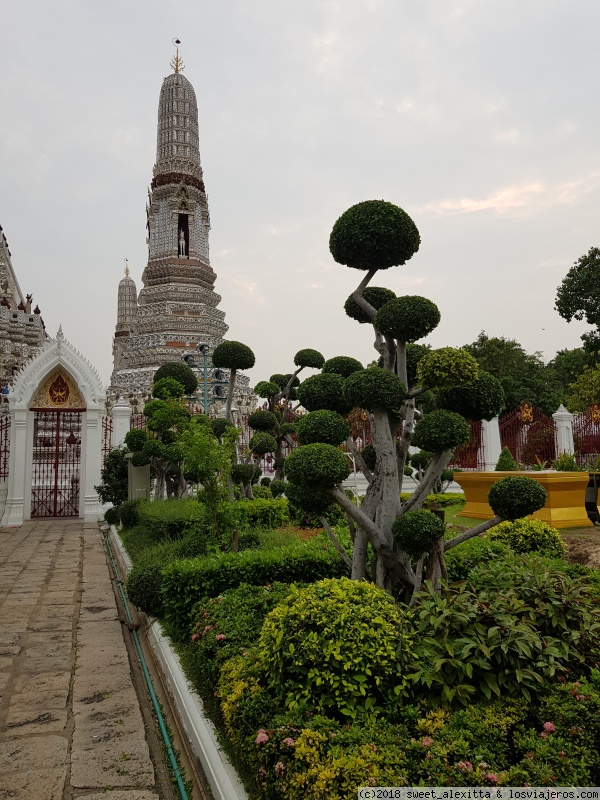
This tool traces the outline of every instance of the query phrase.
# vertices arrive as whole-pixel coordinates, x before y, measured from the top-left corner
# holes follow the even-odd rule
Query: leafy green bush
[[[429,553],[439,539],[444,535],[445,527],[444,522],[429,510],[419,509],[406,512],[395,520],[392,527],[392,532],[395,542],[409,555],[416,559],[425,553]]]
[[[248,530],[240,533],[238,539],[238,547],[239,551],[254,549],[260,548],[260,538],[256,530]]]
[[[463,492],[447,492],[443,493],[427,494],[424,505],[425,507],[433,505],[445,508],[450,506],[464,504],[465,500],[465,496]],[[401,492],[401,501],[404,502],[410,498],[411,493],[405,492]]]
[[[253,493],[254,499],[273,499],[273,496],[269,486],[261,484],[253,487]]]
[[[161,617],[163,613],[163,604],[161,592],[162,572],[165,566],[171,562],[182,557],[182,551],[183,541],[168,541],[158,544],[142,553],[134,562],[133,566],[127,578],[127,594],[131,603],[149,615]]]
[[[352,407],[345,398],[345,380],[339,375],[335,373],[321,373],[312,376],[303,381],[298,388],[298,397],[304,408],[308,411],[314,411],[325,409],[337,412],[343,415],[348,413]]]
[[[322,373],[334,373],[346,378],[352,374],[363,369],[363,365],[355,358],[347,356],[338,356],[329,359],[324,362],[322,369]]]
[[[365,300],[376,310],[380,309],[386,302],[395,298],[395,294],[392,290],[381,287],[368,286],[364,291],[362,295]],[[344,305],[344,309],[347,315],[362,324],[369,323],[372,321],[370,316],[361,308],[351,295],[347,299]]]
[[[266,431],[257,431],[251,438],[249,442],[250,449],[257,455],[262,455],[274,452],[277,448],[277,441],[274,436]]]
[[[171,378],[182,384],[186,395],[192,395],[196,391],[198,384],[197,378],[194,372],[188,365],[181,362],[167,362],[159,367],[155,373],[153,381],[156,383],[164,378]]]
[[[106,522],[110,525],[117,526],[120,522],[120,517],[119,510],[113,507],[108,509],[104,513],[104,518]]]
[[[284,494],[286,490],[286,485],[285,481],[281,480],[274,479],[270,485],[271,492],[274,498],[277,498]]]
[[[443,596],[436,595],[429,584],[417,597],[415,651],[414,665],[409,669],[415,696],[426,698],[434,704],[468,703],[483,697],[490,699],[492,695],[524,698],[531,701],[545,681],[572,668],[586,672],[599,657],[600,612],[593,586],[583,579],[571,578],[557,565],[536,555],[530,556],[510,553],[503,558],[480,564],[470,572],[468,582],[449,586]]]
[[[285,460],[285,473],[288,480],[300,486],[307,487],[333,488],[347,478],[350,473],[349,461],[343,453],[331,445],[316,443],[306,445],[292,451]]]
[[[124,454],[128,451],[126,447],[116,447],[109,450],[101,470],[101,484],[95,488],[102,503],[110,503],[115,506],[119,506],[127,499],[128,493],[128,464]]]
[[[382,409],[393,411],[399,408],[406,397],[406,388],[397,376],[378,366],[373,366],[354,373],[346,380],[345,389],[347,399],[352,406],[369,410]]]
[[[413,445],[430,452],[435,453],[454,448],[469,441],[471,434],[470,426],[463,417],[453,412],[441,410],[435,410],[421,417],[416,423],[412,441]]]
[[[319,369],[323,366],[324,358],[320,352],[309,348],[298,351],[294,357],[294,364],[298,367],[305,367]]]
[[[502,479],[492,485],[488,493],[488,502],[494,513],[506,519],[513,520],[528,516],[543,507],[546,501],[546,491],[541,485],[531,478],[513,476]]]
[[[248,422],[249,427],[256,431],[265,431],[271,433],[275,430],[277,424],[277,420],[274,413],[263,410],[258,410],[249,415]]]
[[[495,377],[488,373],[480,370],[477,380],[467,386],[443,389],[438,392],[437,399],[440,407],[460,414],[469,420],[491,420],[500,413],[505,406],[505,398],[503,389],[501,384]]]
[[[323,580],[293,592],[265,618],[258,645],[258,662],[262,667],[265,684],[278,701],[290,709],[305,705],[312,711],[330,714],[343,720],[359,718],[373,718],[396,707],[405,689],[402,667],[412,645],[404,614],[388,593],[372,584],[341,578],[333,580]]]
[[[512,550],[505,543],[491,538],[474,537],[447,551],[444,556],[449,582],[467,580],[472,570],[480,564],[496,559],[501,559]]]
[[[495,468],[495,471],[518,471],[518,466],[509,448],[506,445],[502,450]]]
[[[260,528],[276,528],[284,526],[289,522],[288,503],[284,498],[270,499],[258,497],[254,500],[240,500],[235,502],[233,509],[237,525],[241,528],[249,527]]]
[[[567,471],[571,472],[586,471],[586,467],[580,466],[579,465],[574,455],[566,452],[562,452],[552,462],[553,469],[560,471]]]
[[[122,503],[119,507],[119,512],[122,524],[126,529],[134,527],[139,524],[139,514],[141,506],[146,504],[148,501],[136,499],[134,500],[128,500]]]
[[[335,577],[347,574],[347,569],[335,549],[318,541],[314,542],[299,542],[284,549],[262,550],[249,550],[239,553],[226,553],[200,558],[172,562],[165,566],[162,579],[162,593],[166,617],[183,635],[190,624],[189,616],[194,605],[200,596],[215,596],[242,583],[265,585],[277,580],[286,583],[314,581],[326,577]]]
[[[212,357],[213,366],[218,368],[242,370],[247,369],[251,369],[255,363],[255,356],[252,350],[246,345],[240,342],[234,341],[223,341],[217,346],[213,352]]]
[[[326,410],[319,410],[300,416],[296,424],[296,429],[299,443],[303,445],[319,442],[336,446],[346,441],[350,434],[350,429],[345,419],[338,413]]]
[[[417,370],[417,377],[420,384],[428,388],[449,388],[461,386],[469,386],[478,378],[479,372],[478,364],[475,358],[465,350],[446,347],[426,352],[418,363]]]
[[[381,200],[371,200],[356,204],[343,213],[334,224],[330,235],[329,244],[330,252],[336,262],[361,270],[384,269],[403,264],[419,249],[420,237],[417,227],[409,215],[400,208],[389,202]]]
[[[375,328],[385,335],[390,336],[402,342],[413,342],[426,336],[434,330],[439,324],[441,317],[438,307],[431,301],[426,298],[418,296],[402,296],[393,299],[384,304],[377,313],[374,320]]]
[[[241,649],[250,647],[257,642],[265,616],[291,591],[287,583],[275,582],[264,587],[244,583],[213,598],[204,597],[195,606],[192,611],[191,641],[195,643],[194,652],[196,682],[202,694],[213,690],[216,685],[219,671],[224,662],[240,653]]]
[[[195,500],[187,499],[170,500],[145,503],[139,507],[139,523],[146,528],[155,541],[181,538],[193,528],[201,528],[208,536],[210,526],[206,519],[207,513],[204,505]]]
[[[523,553],[535,551],[551,557],[560,558],[564,556],[566,548],[558,530],[540,520],[526,518],[503,522],[486,531],[487,537],[506,543],[514,552]]]

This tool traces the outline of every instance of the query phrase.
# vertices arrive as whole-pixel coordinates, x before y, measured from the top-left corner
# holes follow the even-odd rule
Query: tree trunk
[[[226,403],[226,410],[225,414],[227,419],[233,423],[233,420],[231,410],[234,392],[235,380],[237,370],[233,368],[230,372],[230,377],[227,400]]]

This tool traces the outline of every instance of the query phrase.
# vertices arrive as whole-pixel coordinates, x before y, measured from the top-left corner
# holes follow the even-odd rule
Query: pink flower
[[[283,744],[287,746],[291,747],[295,744],[295,740],[290,737],[285,737],[287,738],[283,739]]]
[[[548,737],[548,733],[545,731],[544,731],[540,733],[540,737],[542,738],[546,738]]]
[[[468,761],[460,761],[457,765],[458,768],[464,771],[471,772],[473,772],[473,765]]]
[[[266,743],[269,739],[269,737],[265,730],[262,729],[258,731],[258,734],[255,740],[255,743],[258,744]]]
[[[483,761],[481,762],[479,762],[478,767],[484,769],[484,768],[488,768],[489,766],[490,765]]]
[[[191,641],[195,641],[199,638],[199,634],[198,633],[194,633],[191,638],[193,640]]]
[[[377,778],[373,777],[368,778],[367,783],[370,785],[376,785],[377,781]]]
[[[554,724],[550,722],[545,722],[543,725],[543,730],[549,733],[555,732],[556,728]]]
[[[498,783],[499,779],[497,775],[494,773],[488,772],[486,776],[489,781],[493,783]]]
[[[216,637],[216,641],[220,642],[226,639],[226,635],[224,634],[218,634]]]
[[[562,750],[560,751],[559,752],[559,756],[563,758],[566,757],[566,752]]]
[[[274,767],[274,771],[280,775],[282,775],[285,771],[285,765],[280,760]]]
[[[424,737],[422,740],[422,745],[426,747],[427,747],[433,744],[434,740],[430,737]]]

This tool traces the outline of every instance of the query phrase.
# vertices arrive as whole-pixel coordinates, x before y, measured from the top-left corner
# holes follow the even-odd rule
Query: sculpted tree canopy
[[[322,371],[304,380],[296,390],[303,409],[290,404],[294,373],[282,391],[285,374],[271,376],[270,382],[258,384],[256,390],[268,395],[269,410],[276,414],[306,410],[294,424],[299,445],[285,458],[285,492],[291,503],[317,516],[356,581],[367,578],[408,603],[426,579],[437,592],[446,573],[444,553],[515,513],[530,514],[543,504],[541,493],[519,483],[497,493],[495,518],[444,541],[445,526],[435,515],[421,509],[428,494],[446,477],[454,448],[469,441],[471,428],[463,414],[486,419],[499,411],[505,401],[499,380],[481,370],[476,357],[466,348],[435,348],[413,342],[429,334],[441,320],[437,305],[419,296],[396,297],[389,289],[368,286],[375,273],[407,262],[419,248],[420,238],[415,224],[403,210],[383,201],[370,201],[353,206],[335,222],[329,242],[334,260],[367,273],[344,305],[347,314],[362,324],[371,323],[377,357],[366,369],[351,356],[337,356],[323,362],[304,351],[294,359],[297,365],[320,364]],[[411,445],[422,447],[418,487],[406,502],[400,498],[403,482]],[[336,504],[346,513],[353,545],[350,557],[324,515],[332,504]],[[353,461],[369,483],[360,506],[352,500],[341,485],[350,472]],[[368,418],[371,441],[361,451],[350,434],[350,424],[358,415]],[[426,396],[439,403],[437,408],[416,418],[415,402]],[[520,502],[510,502],[515,493],[524,495]],[[339,449],[344,440],[348,454]]]

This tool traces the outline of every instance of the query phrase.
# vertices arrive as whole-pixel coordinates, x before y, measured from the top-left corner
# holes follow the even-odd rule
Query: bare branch
[[[348,437],[346,444],[349,450],[353,456],[360,470],[369,484],[373,481],[373,477],[372,473],[366,465],[362,456],[356,447],[352,437]]]
[[[408,390],[407,367],[407,359],[406,342],[398,341],[396,347],[396,371],[399,378]]]
[[[452,455],[453,450],[446,450],[441,453],[434,455],[424,476],[419,486],[403,508],[404,512],[413,509],[417,509],[421,507],[435,481],[438,480],[441,474],[446,467]]]
[[[322,514],[319,518],[322,525],[335,548],[350,571],[352,568],[352,561],[337,538],[334,532],[325,518]]]
[[[414,606],[416,599],[416,594],[420,591],[422,583],[423,573],[423,567],[424,557],[422,556],[418,559],[415,570],[415,574],[416,578],[414,587],[413,594],[409,603],[409,608]]]
[[[376,313],[376,309],[367,302],[363,297],[363,293],[368,284],[377,271],[376,268],[368,271],[367,273],[357,288],[352,294],[351,296],[357,304],[369,317],[372,321]]]
[[[445,552],[469,539],[479,535],[490,528],[505,520],[504,518],[499,516],[494,516],[493,518],[482,523],[469,530],[463,532],[452,539],[445,542],[444,551]]]
[[[414,429],[415,403],[410,399],[406,401],[404,409],[404,419],[402,433],[399,450],[397,458],[398,466],[398,477],[401,492],[404,476],[404,468],[406,464],[407,456]]]

